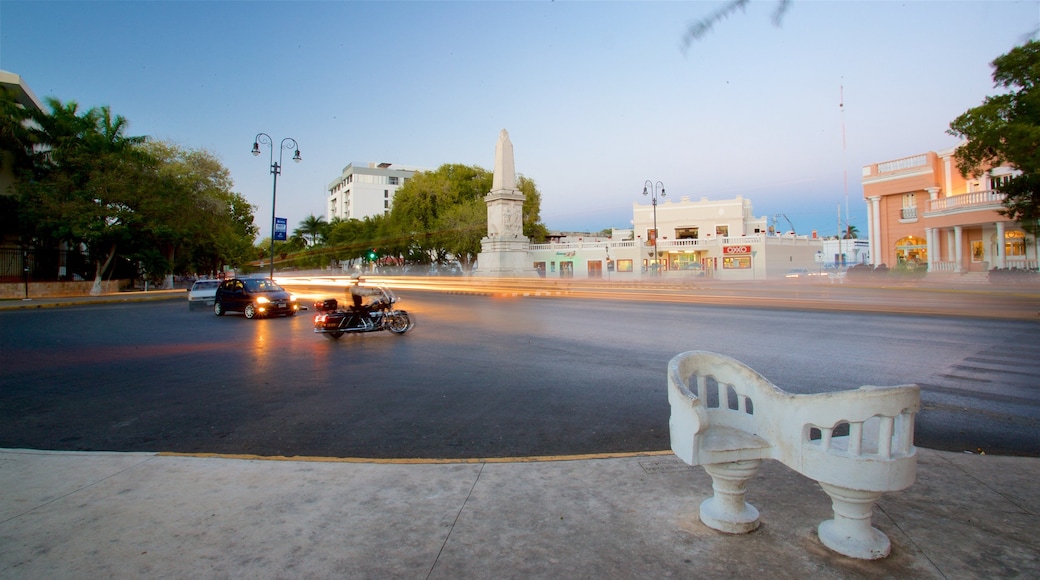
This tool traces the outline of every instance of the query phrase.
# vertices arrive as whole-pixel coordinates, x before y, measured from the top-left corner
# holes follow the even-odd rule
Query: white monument
[[[537,275],[529,256],[529,239],[523,235],[523,203],[526,197],[517,187],[512,144],[504,128],[500,133],[496,146],[495,162],[492,189],[485,197],[488,219],[488,233],[481,241],[481,251],[478,255],[475,275],[489,277],[525,277]]]

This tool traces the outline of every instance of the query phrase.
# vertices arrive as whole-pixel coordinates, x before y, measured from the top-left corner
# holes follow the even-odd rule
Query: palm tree
[[[318,245],[324,242],[328,229],[328,225],[325,221],[323,216],[315,216],[312,214],[299,223],[299,227],[295,230],[294,235],[298,235],[309,240],[310,245]]]
[[[847,225],[846,231],[842,239],[858,239],[858,230],[856,226],[852,225]]]

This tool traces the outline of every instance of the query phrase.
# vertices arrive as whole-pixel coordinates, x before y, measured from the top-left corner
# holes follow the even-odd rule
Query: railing
[[[94,274],[93,268],[84,254],[80,252],[52,249],[26,249],[5,247],[0,249],[0,282],[22,282],[27,279],[33,282],[68,280],[78,277],[82,279],[91,279]],[[121,270],[118,277],[124,274]]]
[[[1005,268],[1012,268],[1032,270],[1036,270],[1038,266],[1038,261],[1035,259],[1027,259],[1005,258]]]
[[[917,167],[927,166],[927,155],[922,154],[914,156],[877,164],[879,174],[895,172]]]
[[[781,239],[781,237],[767,237],[761,233],[743,236],[710,237],[703,239],[658,240],[658,248],[664,251],[671,249],[686,249],[698,247],[709,247],[721,245],[762,243],[766,240]],[[534,244],[530,245],[530,250],[571,250],[595,248],[617,248],[634,247],[643,241],[633,241],[589,241],[558,243]],[[791,240],[809,240],[809,236],[789,236],[782,239]]]
[[[917,209],[914,207],[911,208],[902,208],[901,213],[901,219],[908,220],[917,220]]]
[[[928,212],[931,213],[954,210],[975,209],[996,209],[1000,207],[1006,195],[993,190],[982,190],[948,197],[928,200]]]

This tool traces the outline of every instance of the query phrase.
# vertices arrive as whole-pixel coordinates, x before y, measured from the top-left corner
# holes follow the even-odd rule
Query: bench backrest
[[[687,463],[697,464],[698,438],[710,427],[724,427],[739,430],[764,439],[771,447],[761,452],[762,458],[776,459],[810,478],[854,489],[885,491],[905,488],[912,484],[916,473],[916,450],[913,445],[914,415],[919,411],[920,391],[917,385],[886,387],[867,386],[847,391],[801,395],[787,393],[744,364],[729,357],[705,351],[691,351],[674,356],[668,367],[669,398],[672,414],[670,425],[673,451]]]

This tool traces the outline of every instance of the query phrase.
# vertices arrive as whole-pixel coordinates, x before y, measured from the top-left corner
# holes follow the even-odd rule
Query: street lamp
[[[255,156],[260,156],[260,143],[268,146],[270,153],[270,171],[273,176],[272,203],[271,243],[270,262],[270,278],[273,282],[274,271],[275,213],[275,208],[278,176],[281,172],[283,151],[294,150],[293,161],[299,163],[302,159],[297,142],[291,138],[282,139],[279,149],[279,158],[277,164],[273,159],[273,139],[265,133],[257,133],[251,153]]]
[[[654,248],[653,256],[654,260],[653,266],[656,268],[656,274],[660,276],[660,266],[658,262],[658,252],[657,247],[658,233],[656,211],[658,200],[658,190],[662,198],[666,196],[665,189],[662,182],[658,181],[655,183],[648,179],[644,185],[643,196],[651,195],[653,210],[653,233],[651,241]]]

